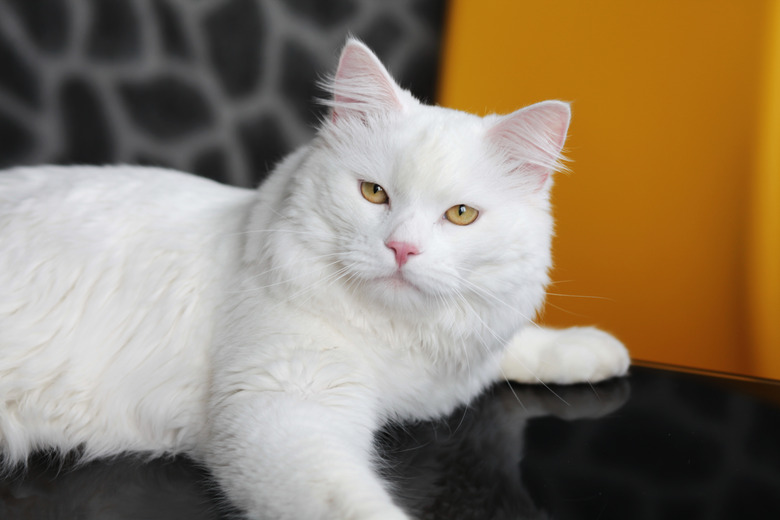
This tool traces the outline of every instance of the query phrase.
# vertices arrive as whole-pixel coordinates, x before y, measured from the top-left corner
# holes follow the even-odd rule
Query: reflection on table
[[[390,426],[377,436],[381,470],[392,486],[396,499],[413,517],[421,519],[473,520],[566,519],[780,518],[780,504],[775,495],[780,486],[780,385],[767,382],[745,382],[635,366],[630,377],[593,386],[552,387],[499,384],[470,405],[439,421]],[[42,454],[32,461],[26,473],[13,474],[0,481],[0,519],[74,519],[215,520],[241,517],[227,507],[205,471],[185,458],[145,462],[133,456],[79,466]]]

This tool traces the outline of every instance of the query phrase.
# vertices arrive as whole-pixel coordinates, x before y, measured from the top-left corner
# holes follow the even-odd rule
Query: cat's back
[[[248,190],[230,187],[205,179],[173,170],[151,167],[119,166],[100,167],[94,166],[40,166],[36,167],[21,167],[0,171],[0,218],[5,226],[22,216],[36,217],[36,221],[44,221],[48,218],[81,218],[86,211],[97,217],[121,216],[126,218],[132,215],[140,217],[153,212],[157,218],[168,216],[173,218],[188,213],[195,213],[223,202],[247,196]]]
[[[238,255],[243,223],[255,193],[176,172],[154,168],[116,167],[35,167],[0,171],[0,396],[0,442],[5,452],[20,457],[40,442],[68,449],[86,442],[89,450],[103,454],[124,445],[125,449],[175,450],[193,442],[193,433],[188,427],[200,411],[215,311],[221,296],[221,284]]]
[[[0,172],[0,266],[0,278],[9,276],[11,285],[35,283],[47,269],[88,277],[99,272],[94,270],[120,268],[127,274],[131,271],[150,270],[161,257],[168,257],[171,262],[179,262],[180,269],[209,262],[214,253],[208,248],[238,229],[247,207],[254,197],[254,191],[225,186],[212,181],[172,170],[127,166],[105,167],[73,167],[43,166],[17,168]],[[41,292],[54,292],[51,285]],[[25,272],[32,278],[25,279]]]

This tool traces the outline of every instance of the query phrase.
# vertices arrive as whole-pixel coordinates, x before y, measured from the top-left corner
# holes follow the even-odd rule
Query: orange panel
[[[727,371],[748,372],[752,359],[747,348],[746,272],[747,218],[758,118],[758,102],[768,1],[738,2],[731,0],[696,1],[665,0],[648,3],[563,0],[461,2],[451,2],[439,101],[444,105],[480,113],[510,111],[539,100],[554,98],[572,101],[574,115],[567,147],[573,175],[559,175],[553,196],[558,224],[554,253],[556,265],[544,322],[555,325],[594,323],[619,335],[637,358]],[[761,373],[780,378],[780,365]]]
[[[771,3],[770,29],[765,45],[763,86],[759,116],[759,134],[757,139],[756,170],[753,176],[753,188],[750,203],[751,231],[749,273],[750,321],[754,349],[752,358],[755,372],[769,376],[776,375],[780,366],[780,1]]]

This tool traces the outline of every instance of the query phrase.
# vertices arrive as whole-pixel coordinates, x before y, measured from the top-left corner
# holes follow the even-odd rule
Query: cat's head
[[[424,318],[444,309],[453,309],[453,321],[470,317],[481,321],[495,315],[508,320],[513,328],[532,315],[542,302],[550,260],[552,221],[548,210],[552,171],[558,168],[570,117],[569,105],[556,101],[543,102],[504,116],[479,117],[453,110],[421,104],[395,83],[375,55],[361,43],[350,39],[342,53],[338,69],[329,86],[332,93],[330,112],[313,144],[292,176],[295,187],[285,203],[288,221],[312,232],[299,235],[312,259],[330,270],[330,286],[344,287],[367,305],[377,305],[388,313],[412,314]]]

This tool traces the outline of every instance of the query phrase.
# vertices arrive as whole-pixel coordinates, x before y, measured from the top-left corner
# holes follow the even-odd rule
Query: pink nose
[[[400,268],[408,261],[408,257],[419,253],[419,250],[413,245],[407,242],[393,241],[389,241],[384,245],[395,252],[396,262]]]

